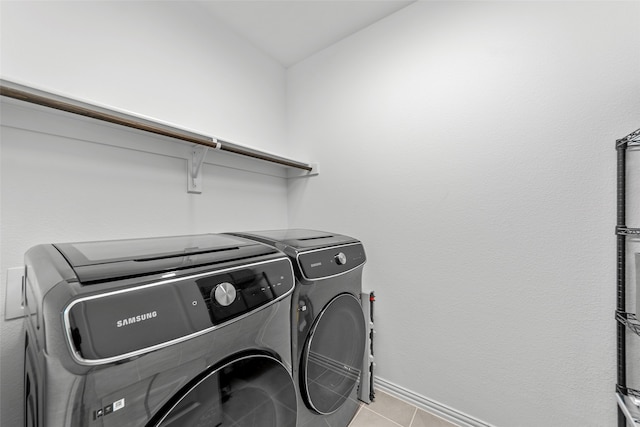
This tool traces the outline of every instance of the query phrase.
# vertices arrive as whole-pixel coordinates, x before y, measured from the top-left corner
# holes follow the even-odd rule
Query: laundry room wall
[[[187,166],[188,144],[24,104],[17,101],[2,100],[1,166],[0,339],[0,426],[22,426],[23,321],[4,319],[7,269],[22,265],[24,251],[38,243],[94,240],[287,227],[287,184],[281,169],[211,151],[203,167],[203,194],[187,194]],[[282,66],[220,25],[195,4],[188,2],[1,2],[1,78],[90,102],[139,114],[197,132],[280,154],[285,146],[285,71]]]
[[[368,255],[364,288],[376,291],[376,360],[379,385],[430,405],[498,427],[616,426],[615,367],[615,141],[640,127],[640,34],[637,30],[639,2],[424,2],[416,3],[288,69],[288,108],[291,149],[319,161],[323,172],[317,178],[290,181],[289,214],[290,226],[313,226],[362,238]],[[636,370],[630,381],[640,383]],[[640,354],[628,355],[640,363]]]

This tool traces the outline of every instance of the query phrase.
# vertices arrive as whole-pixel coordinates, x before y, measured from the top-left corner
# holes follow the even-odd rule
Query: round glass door
[[[156,427],[296,427],[296,397],[294,383],[288,370],[276,359],[263,355],[256,355],[242,358],[229,363],[211,372],[190,388],[162,414],[160,420],[151,424]]]
[[[302,356],[301,367],[303,391],[307,404],[318,413],[326,415],[337,411],[347,399],[360,378],[364,353],[366,328],[364,316],[359,300],[349,294],[341,294],[329,302],[318,316],[307,339]]]

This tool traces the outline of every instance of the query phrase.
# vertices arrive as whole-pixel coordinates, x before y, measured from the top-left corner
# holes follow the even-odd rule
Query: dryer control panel
[[[298,255],[298,264],[304,277],[309,280],[317,280],[331,277],[346,273],[363,265],[366,261],[366,257],[363,245],[359,243],[343,245],[329,248],[318,249],[304,252]]]

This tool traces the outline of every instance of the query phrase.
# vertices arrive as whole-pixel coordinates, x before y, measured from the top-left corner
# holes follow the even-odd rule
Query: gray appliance
[[[636,307],[635,311],[637,319],[638,318],[640,318],[640,253],[635,253],[635,276],[637,285],[636,286]]]
[[[256,240],[278,249],[288,255],[293,263],[296,280],[292,303],[292,345],[294,378],[298,387],[298,427],[346,427],[359,409],[358,385],[362,376],[367,374],[368,368],[364,366],[366,344],[368,336],[368,324],[361,306],[362,273],[366,258],[363,244],[353,237],[320,231],[298,229],[230,233]]]
[[[26,310],[25,380],[25,426],[30,427],[198,427],[202,426],[267,427],[296,427],[297,393],[292,377],[290,311],[294,280],[291,261],[278,250],[246,239],[209,234],[144,239],[40,245],[32,248],[25,255],[26,276],[23,296]]]

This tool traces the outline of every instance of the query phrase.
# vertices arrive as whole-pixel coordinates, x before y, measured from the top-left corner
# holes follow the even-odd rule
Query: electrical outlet
[[[24,273],[24,267],[15,267],[7,269],[6,293],[5,306],[5,320],[16,319],[14,318],[23,317],[24,311],[22,304],[22,292]]]

